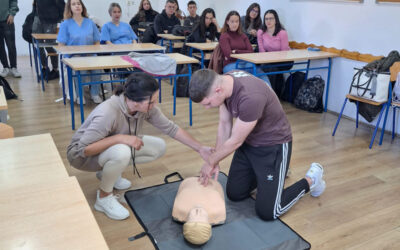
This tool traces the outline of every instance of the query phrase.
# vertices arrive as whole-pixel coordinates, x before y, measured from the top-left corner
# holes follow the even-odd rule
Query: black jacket
[[[214,36],[212,36],[210,27],[206,29],[206,30],[205,34],[201,34],[199,26],[196,26],[193,31],[188,37],[186,42],[198,43],[202,43],[206,42],[206,39],[213,41],[216,39],[219,40],[220,35],[221,34],[216,31],[216,27],[214,27],[215,38]]]
[[[63,18],[64,8],[65,8],[65,4],[64,0],[35,0],[36,6],[36,14],[38,15],[39,19],[41,22],[50,23],[52,24],[60,22]]]
[[[180,22],[178,18],[174,15],[173,15],[169,18],[166,13],[164,9],[162,12],[162,13],[157,15],[154,20],[154,30],[156,34],[159,34],[164,33],[164,30],[168,30],[168,33],[172,33],[172,30],[175,25],[180,25]]]

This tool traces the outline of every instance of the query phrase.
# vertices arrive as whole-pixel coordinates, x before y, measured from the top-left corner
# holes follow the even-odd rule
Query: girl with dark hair
[[[60,25],[59,34],[58,32],[57,40],[60,46],[88,45],[95,45],[100,44],[100,34],[97,28],[95,23],[90,19],[88,17],[87,11],[85,6],[81,0],[68,0],[65,6],[64,17],[64,21]],[[96,103],[101,103],[102,99],[100,98],[99,93],[100,88],[99,85],[90,85],[90,92],[92,100]],[[92,75],[90,81],[94,82],[99,81],[99,75]],[[98,71],[93,71],[93,73],[98,73]],[[67,91],[67,97],[69,97],[68,90]],[[88,72],[80,72],[85,74]],[[79,98],[76,99],[79,101]]]
[[[138,29],[140,25],[140,23],[146,23],[146,25],[147,25],[154,22],[154,19],[157,14],[159,14],[157,11],[153,10],[151,4],[149,0],[141,0],[137,14],[131,19],[129,23],[134,31],[136,32],[134,33],[138,33]]]
[[[290,50],[288,39],[288,35],[282,24],[280,22],[278,14],[275,10],[271,9],[266,11],[264,15],[264,20],[263,24],[262,29],[258,30],[257,37],[259,52],[284,51]],[[268,75],[271,85],[278,97],[282,96],[284,88],[284,78],[282,74],[277,74],[273,75]],[[264,71],[267,72],[289,70],[293,65],[287,65],[289,66],[269,67],[265,68]]]
[[[253,53],[253,49],[247,36],[243,33],[241,25],[239,13],[236,11],[230,11],[226,17],[223,28],[221,30],[221,34],[219,42],[222,52],[224,58],[223,63],[223,73],[226,73],[235,69],[236,69],[236,59],[230,56],[232,54]],[[240,62],[238,65],[238,69],[242,69],[250,73],[253,73],[253,69],[251,64],[246,62]],[[259,77],[262,79],[268,83],[269,83],[268,78],[266,75]],[[262,69],[257,66],[257,73],[263,73]]]
[[[197,43],[212,42],[219,39],[220,35],[219,32],[220,28],[215,17],[215,13],[213,9],[211,8],[206,8],[202,13],[200,18],[200,22],[194,27],[193,31],[189,37],[188,36],[187,42],[193,42]]]
[[[249,39],[251,44],[257,44],[257,30],[261,28],[262,24],[262,22],[260,16],[261,9],[259,4],[257,3],[252,3],[248,8],[246,12],[246,15],[241,17],[241,22],[244,33],[248,36]]]
[[[94,208],[98,211],[103,212],[112,219],[119,220],[126,219],[129,215],[128,210],[119,203],[113,193],[113,188],[120,189],[128,189],[132,182],[120,176],[133,158],[134,173],[136,172],[140,175],[136,167],[136,163],[143,163],[155,160],[162,156],[165,152],[166,147],[164,139],[140,134],[145,120],[166,134],[198,152],[204,160],[211,154],[211,148],[203,146],[184,130],[164,116],[160,109],[156,105],[159,87],[158,83],[153,77],[141,72],[130,74],[125,84],[118,87],[112,97],[96,107],[73,136],[70,144],[67,149],[67,158],[72,166],[83,171],[100,171],[95,175],[101,180]]]

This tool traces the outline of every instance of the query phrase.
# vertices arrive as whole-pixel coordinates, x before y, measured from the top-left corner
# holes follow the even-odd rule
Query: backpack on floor
[[[22,26],[22,35],[23,39],[29,43],[32,43],[32,35],[31,37],[32,32],[32,28],[34,20],[34,18],[35,14],[33,10],[30,14],[28,14],[23,25]]]
[[[325,85],[325,81],[319,76],[315,76],[308,79],[304,82],[300,88],[294,101],[294,103],[297,108],[305,110],[311,112],[316,112],[321,113],[323,110],[323,106],[322,99]]]
[[[11,99],[18,99],[18,97],[15,93],[11,88],[9,84],[6,79],[0,76],[0,86],[2,86],[4,90],[6,99],[8,100]]]
[[[305,80],[305,73],[303,72],[298,71],[291,74],[290,75],[287,79],[284,85],[283,93],[281,97],[282,100],[293,103],[297,95],[300,88],[304,82]],[[290,81],[292,81],[292,88],[291,101],[290,99]]]
[[[177,80],[176,84],[177,88],[176,95],[178,97],[189,97],[189,84],[188,77],[186,76],[184,77],[178,77]],[[187,74],[188,72],[188,67],[186,63],[185,65],[181,66],[183,67],[179,70],[179,74]],[[197,64],[192,64],[192,74],[199,69],[200,69],[200,66]],[[173,94],[174,88],[172,91],[172,95],[174,94],[174,92]]]

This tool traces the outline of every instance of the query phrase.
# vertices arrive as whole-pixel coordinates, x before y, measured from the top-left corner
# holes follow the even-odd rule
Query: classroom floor
[[[287,103],[282,103],[291,123],[293,134],[293,149],[291,161],[291,174],[286,184],[290,184],[303,177],[311,162],[319,162],[324,166],[327,189],[319,199],[306,195],[286,214],[280,218],[312,244],[312,249],[400,249],[400,137],[392,141],[389,134],[385,135],[383,146],[378,146],[376,142],[372,150],[367,149],[373,129],[362,124],[357,130],[354,121],[342,119],[335,137],[330,136],[338,115],[330,113],[318,114],[309,113],[296,109]],[[70,167],[66,158],[66,149],[73,134],[69,107],[54,101],[62,96],[58,81],[52,81],[46,84],[46,91],[42,93],[40,85],[36,83],[36,76],[29,64],[29,57],[18,57],[18,68],[22,75],[21,79],[6,78],[21,100],[8,100],[10,119],[7,123],[15,129],[15,136],[23,136],[44,133],[51,133],[69,174],[77,176],[77,178],[110,249],[154,249],[151,243],[146,237],[132,242],[128,241],[129,237],[141,233],[142,229],[132,213],[129,219],[122,221],[114,221],[93,209],[98,182],[94,173],[83,172]],[[144,129],[145,133],[160,136],[167,141],[167,150],[164,157],[151,163],[138,165],[142,178],[133,175],[132,168],[128,167],[123,176],[133,182],[132,190],[162,183],[165,175],[178,170],[184,178],[197,175],[202,164],[201,158],[194,152],[146,124]],[[163,85],[163,103],[159,104],[165,115],[187,130],[200,141],[209,145],[214,145],[217,131],[218,115],[217,109],[206,110],[197,104],[193,104],[193,127],[188,126],[188,99],[178,98],[176,117],[172,116],[172,87],[166,81]],[[221,163],[222,172],[228,173],[231,156]],[[85,107],[86,117],[95,106],[89,100]],[[78,106],[75,105],[77,126],[80,120]]]

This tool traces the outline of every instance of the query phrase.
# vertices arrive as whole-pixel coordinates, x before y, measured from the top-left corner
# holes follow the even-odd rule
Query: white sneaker
[[[21,76],[20,72],[16,69],[18,68],[11,68],[11,70],[10,71],[12,76],[16,78],[20,78]]]
[[[3,68],[3,69],[0,74],[1,77],[7,77],[10,73],[10,69],[8,68]]]
[[[119,176],[117,180],[114,185],[114,188],[119,190],[123,190],[127,189],[131,187],[131,182],[128,180]],[[100,181],[102,178],[102,171],[98,171],[97,173],[96,171],[96,176]]]
[[[326,187],[326,183],[323,179],[323,168],[321,164],[317,163],[312,163],[307,173],[306,172],[306,177],[308,177],[312,179],[312,183],[313,183],[310,187],[310,192],[311,196],[315,197],[319,197],[324,191]]]
[[[94,103],[99,104],[104,100],[98,95],[93,96],[91,97]]]
[[[97,198],[94,207],[96,210],[104,213],[110,218],[116,220],[123,220],[129,217],[129,211],[119,203],[116,196],[112,194],[102,198],[99,197],[100,191],[101,190],[97,190]]]

